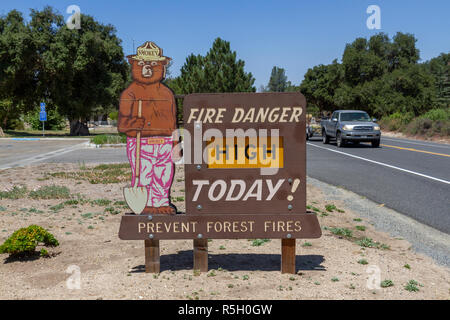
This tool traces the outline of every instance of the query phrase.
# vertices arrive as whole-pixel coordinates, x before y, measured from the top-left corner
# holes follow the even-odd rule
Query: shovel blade
[[[128,205],[132,211],[136,214],[140,214],[145,209],[148,199],[148,192],[146,187],[128,187],[123,189],[124,195],[124,197]]]

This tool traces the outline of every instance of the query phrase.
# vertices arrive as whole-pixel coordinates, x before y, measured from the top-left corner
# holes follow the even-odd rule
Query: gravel
[[[318,188],[331,200],[339,200],[344,202],[345,206],[369,221],[378,230],[386,232],[394,237],[402,238],[410,242],[415,251],[428,255],[439,264],[450,267],[450,235],[446,234],[412,219],[393,210],[347,190],[333,186],[312,178],[308,177],[306,182]]]

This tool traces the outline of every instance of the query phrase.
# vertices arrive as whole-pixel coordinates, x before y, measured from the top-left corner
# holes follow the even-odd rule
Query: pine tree
[[[268,85],[268,90],[271,92],[282,92],[286,91],[287,86],[287,77],[283,68],[281,68],[274,66],[271,73],[270,79]]]
[[[439,76],[438,81],[438,96],[437,100],[439,105],[445,107],[450,107],[450,62],[448,62],[445,71]]]
[[[187,57],[185,62],[180,71],[180,76],[168,82],[168,85],[178,94],[183,94],[205,92],[203,93],[226,92],[255,92],[256,88],[253,85],[255,80],[252,74],[245,72],[244,68],[245,64],[244,60],[237,59],[236,51],[231,51],[230,43],[219,38],[217,38],[214,42],[211,48],[205,56],[191,54]]]

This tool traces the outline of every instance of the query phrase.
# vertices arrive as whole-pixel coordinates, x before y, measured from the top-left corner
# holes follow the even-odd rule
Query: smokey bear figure
[[[127,57],[132,69],[133,82],[121,93],[118,121],[118,131],[127,134],[127,154],[132,170],[132,187],[136,182],[139,187],[146,187],[148,192],[147,204],[142,214],[176,214],[176,208],[170,202],[170,189],[174,174],[174,165],[172,157],[172,149],[178,141],[173,134],[176,127],[176,105],[173,92],[161,82],[165,78],[166,66],[171,59],[162,55],[162,50],[152,42],[147,42],[137,48],[137,54]],[[136,181],[136,157],[138,132],[140,132],[139,177]]]

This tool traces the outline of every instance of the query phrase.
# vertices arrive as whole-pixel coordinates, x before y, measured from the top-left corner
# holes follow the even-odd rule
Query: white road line
[[[445,180],[437,178],[423,174],[409,170],[401,168],[384,163],[365,158],[357,156],[347,153],[323,147],[309,143],[307,143],[308,145],[340,154],[341,154],[358,159],[369,162],[387,167],[405,172],[416,175],[433,180],[447,184],[450,184],[450,181]]]
[[[79,144],[52,151],[44,154],[39,154],[33,157],[32,157],[25,159],[20,160],[3,166],[0,166],[0,170],[3,170],[11,168],[16,167],[24,166],[35,162],[41,161],[67,153],[78,149],[88,144],[90,142],[86,142]]]
[[[380,139],[384,140],[388,140],[400,143],[407,143],[412,144],[425,146],[430,147],[435,147],[439,148],[450,149],[450,146],[441,145],[429,144],[413,142],[408,141],[404,140],[393,139],[381,137],[383,138]]]

